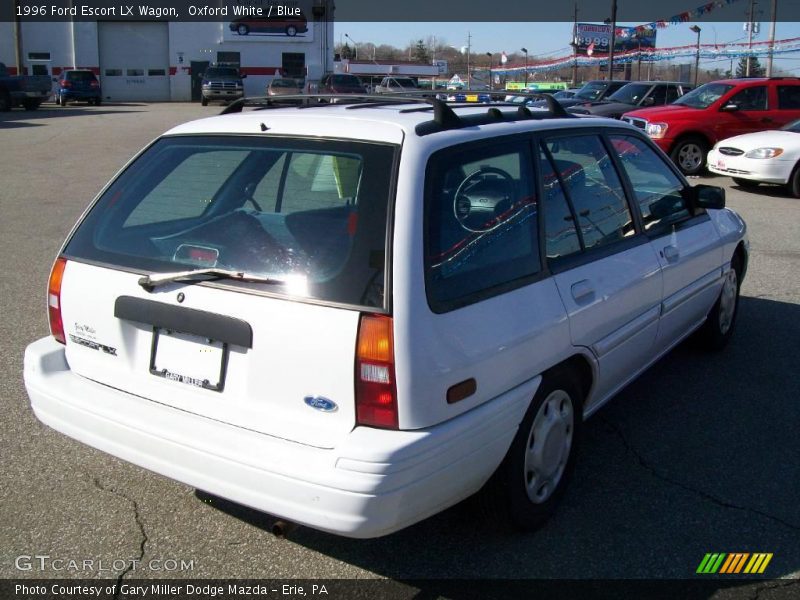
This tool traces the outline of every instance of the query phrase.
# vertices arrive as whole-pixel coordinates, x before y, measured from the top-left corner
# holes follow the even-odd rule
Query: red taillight
[[[99,87],[99,82],[96,80],[92,80],[90,83],[90,87]]]
[[[61,312],[61,288],[64,270],[67,262],[65,258],[59,257],[54,264],[50,276],[48,288],[48,308],[50,331],[54,338],[60,343],[66,344]]]
[[[71,82],[67,80],[62,80],[60,83],[61,88],[68,88],[72,86]]]
[[[398,417],[395,378],[392,321],[391,317],[380,315],[362,315],[360,319],[356,352],[356,416],[358,424],[374,427],[398,429]]]

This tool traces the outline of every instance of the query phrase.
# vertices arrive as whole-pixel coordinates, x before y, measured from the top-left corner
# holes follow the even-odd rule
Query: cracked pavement
[[[800,437],[796,432],[800,417],[800,200],[788,199],[775,190],[740,191],[726,178],[706,177],[693,181],[726,186],[730,204],[748,220],[753,251],[733,344],[722,354],[708,355],[684,343],[587,421],[571,488],[555,517],[537,533],[525,535],[496,530],[469,501],[397,534],[376,540],[347,540],[300,527],[283,541],[269,534],[269,518],[195,494],[194,490],[101,453],[46,428],[33,416],[21,381],[24,345],[47,334],[44,295],[50,264],[63,239],[94,194],[135,151],[173,124],[218,113],[220,107],[182,104],[140,105],[46,108],[35,113],[12,112],[0,115],[5,152],[0,167],[0,247],[6,262],[1,272],[0,391],[4,426],[0,430],[0,577],[98,577],[121,580],[142,577],[236,577],[539,578],[698,578],[694,571],[706,552],[773,552],[765,578],[722,579],[714,598],[758,598],[764,600],[797,597],[800,574]],[[18,569],[15,563],[20,555],[44,555],[65,560],[92,561],[93,569]],[[191,568],[172,573],[162,566],[167,559],[191,562]]]

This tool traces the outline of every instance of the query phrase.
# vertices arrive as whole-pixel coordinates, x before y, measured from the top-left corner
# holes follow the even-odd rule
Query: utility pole
[[[18,75],[23,75],[23,59],[21,23],[18,14],[19,1],[15,1],[14,31],[15,53],[15,60]]]
[[[470,57],[471,49],[471,35],[469,31],[468,32],[467,57],[467,81],[466,86],[468,90],[471,85]]]
[[[576,87],[577,83],[577,48],[578,44],[577,35],[577,27],[578,11],[577,0],[576,0],[574,6],[573,35],[572,39],[573,57],[572,82],[572,87]]]
[[[751,56],[753,36],[754,20],[754,14],[755,0],[750,0],[748,31],[748,49],[749,49],[746,61],[746,65],[745,76],[749,78],[751,73]]]
[[[608,65],[609,69],[609,81],[613,80],[613,65],[615,45],[616,22],[617,4],[617,0],[612,0],[611,17],[611,35],[610,40],[609,61]]]
[[[771,21],[769,35],[769,49],[768,60],[766,70],[766,76],[771,78],[772,74],[773,62],[773,57],[775,34],[777,14],[777,0],[772,0],[771,13]]]

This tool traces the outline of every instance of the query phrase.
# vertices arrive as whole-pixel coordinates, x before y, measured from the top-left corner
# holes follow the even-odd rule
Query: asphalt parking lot
[[[173,124],[219,113],[220,106],[130,103],[97,107],[44,105],[39,111],[0,113],[0,231],[1,281],[0,358],[0,577],[117,577],[125,569],[125,577],[270,578],[692,578],[705,552],[773,552],[766,576],[790,581],[737,580],[715,597],[777,597],[798,593],[800,574],[800,333],[800,203],[778,188],[743,190],[724,177],[702,177],[694,181],[725,186],[729,203],[749,224],[752,253],[733,344],[723,353],[708,356],[688,344],[680,346],[588,421],[573,483],[556,517],[537,533],[525,535],[496,530],[469,501],[394,535],[372,541],[348,540],[301,527],[282,540],[269,533],[269,519],[196,494],[195,490],[113,458],[48,429],[33,417],[21,378],[24,346],[47,333],[45,291],[51,263],[69,229],[96,193],[133,153]],[[55,569],[51,563],[21,571],[18,556],[37,556],[93,562],[92,569]],[[192,564],[184,570],[166,570],[167,560]],[[141,561],[137,569],[113,568],[132,559]]]

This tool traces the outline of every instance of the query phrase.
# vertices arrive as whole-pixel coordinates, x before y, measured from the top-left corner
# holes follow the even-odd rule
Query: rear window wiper
[[[172,282],[185,281],[189,282],[196,281],[198,282],[219,279],[231,279],[250,282],[273,284],[285,284],[286,280],[250,274],[240,271],[212,268],[193,270],[153,274],[142,277],[138,280],[138,284],[147,291],[151,292],[157,287]]]

